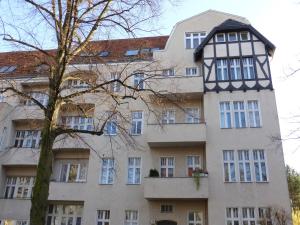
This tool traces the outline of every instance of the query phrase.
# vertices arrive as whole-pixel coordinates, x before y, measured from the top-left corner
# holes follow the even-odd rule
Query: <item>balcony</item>
[[[0,218],[16,218],[16,216],[19,218],[29,218],[31,204],[31,200],[29,199],[0,199]]]
[[[12,110],[11,118],[13,121],[17,121],[28,120],[28,119],[33,120],[43,120],[44,118],[44,112],[38,106],[34,106],[18,105],[19,106],[15,107],[13,111]]]
[[[206,124],[204,123],[193,124],[181,123],[177,123],[175,124],[166,124],[162,125],[154,124],[148,124],[146,132],[146,139],[150,147],[157,147],[178,146],[197,146],[202,144],[206,142]]]
[[[76,201],[85,201],[86,197],[84,194],[86,191],[86,183],[79,183],[73,182],[75,183],[57,182],[50,182],[49,192],[49,196],[48,199],[53,201],[57,200]]]
[[[147,81],[147,83],[152,89],[161,93],[162,94],[166,93],[166,94],[170,93],[185,94],[190,95],[201,96],[203,93],[203,77],[201,76],[193,76],[189,77],[183,76],[173,76],[175,77],[162,78],[158,78],[152,79]]]
[[[200,186],[197,191],[196,185],[192,177],[185,177],[163,178],[156,178],[148,177],[144,179],[144,198],[149,200],[168,199],[180,199],[184,200],[193,199],[208,199],[208,177],[204,176],[200,178]]]

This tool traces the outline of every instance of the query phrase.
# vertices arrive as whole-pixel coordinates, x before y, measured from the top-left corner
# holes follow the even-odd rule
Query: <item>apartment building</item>
[[[119,128],[120,116],[112,116],[111,101],[89,94],[76,100],[87,113],[83,115],[67,106],[60,114],[60,122],[69,127],[92,130],[95,125],[95,120],[109,115],[105,128],[105,134],[100,137],[83,134],[78,137],[67,137],[57,138],[54,147],[53,173],[50,188],[46,225],[115,225],[119,224],[132,225],[239,225],[262,224],[262,219],[268,219],[268,209],[273,208],[284,208],[289,215],[290,208],[282,147],[280,143],[273,141],[271,137],[280,135],[275,96],[272,84],[269,58],[274,54],[275,46],[250,24],[248,20],[242,17],[212,10],[209,10],[177,23],[169,36],[91,42],[91,48],[98,58],[84,52],[68,69],[69,74],[79,74],[80,79],[71,79],[66,82],[66,92],[86,88],[91,80],[95,82],[122,76],[121,71],[125,74],[134,74],[127,80],[140,89],[150,87],[165,98],[157,102],[157,95],[146,93],[153,111],[149,111],[145,104],[132,100],[122,106],[124,121],[128,122],[128,133]],[[40,129],[43,123],[43,114],[33,102],[5,93],[0,98],[0,225],[28,225],[30,209],[30,200],[39,154]],[[35,67],[32,52],[9,52],[0,54],[0,74],[15,81],[16,85],[43,104],[47,103],[46,85],[47,81],[42,65]],[[156,75],[147,79],[140,68],[151,66]],[[117,94],[123,88],[114,82],[109,89]]]

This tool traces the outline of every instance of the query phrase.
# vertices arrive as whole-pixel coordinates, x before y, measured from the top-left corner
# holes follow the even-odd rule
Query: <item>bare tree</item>
[[[97,63],[106,64],[95,60],[93,56],[91,41],[94,36],[118,30],[134,36],[136,30],[142,29],[145,23],[158,16],[161,0],[69,0],[65,1],[57,0],[46,1],[30,0],[24,0],[24,6],[30,9],[33,15],[32,19],[47,26],[46,32],[53,35],[56,45],[54,50],[44,50],[40,45],[34,34],[15,24],[10,24],[2,19],[4,33],[1,34],[4,40],[35,51],[28,54],[38,60],[36,69],[47,76],[48,82],[46,89],[48,100],[47,104],[42,103],[29,92],[24,92],[14,80],[3,76],[1,81],[4,87],[0,92],[18,96],[36,105],[42,110],[45,117],[41,134],[40,155],[38,164],[35,184],[33,189],[32,204],[30,214],[30,225],[37,225],[45,224],[45,216],[49,191],[49,184],[52,171],[53,155],[52,149],[56,139],[64,135],[69,135],[73,137],[78,134],[88,134],[100,136],[104,134],[107,122],[117,116],[119,120],[117,125],[124,138],[130,138],[127,132],[129,121],[128,116],[124,111],[124,105],[131,101],[142,101],[151,112],[150,100],[143,93],[150,93],[157,96],[161,96],[152,89],[151,85],[142,87],[141,84],[158,74],[158,66],[152,63],[141,63],[139,67],[134,69],[139,73],[143,73],[145,77],[133,85],[128,82],[133,75],[126,72],[131,63],[124,63],[120,75],[110,78],[105,77],[103,67],[97,67]],[[110,106],[107,113],[96,119],[91,129],[84,129],[80,127],[72,128],[61,117],[65,111],[76,110],[82,117],[89,117],[94,109],[92,104],[78,104],[78,99],[90,94],[98,94],[101,98],[96,104],[106,103]],[[71,65],[77,61],[82,59],[83,55],[87,56],[86,63],[92,62],[95,66],[87,69],[83,74],[80,68]],[[68,89],[75,81],[85,86],[81,89]],[[121,87],[122,91],[116,93],[112,89]],[[6,28],[10,26],[14,26],[14,32],[10,33],[11,29]]]

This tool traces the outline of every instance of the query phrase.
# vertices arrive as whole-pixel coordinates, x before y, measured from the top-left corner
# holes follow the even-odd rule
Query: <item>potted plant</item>
[[[196,185],[196,189],[199,190],[200,184],[200,177],[205,176],[209,175],[208,174],[208,172],[206,170],[198,168],[197,168],[192,172],[192,176]]]
[[[150,169],[149,173],[149,177],[159,177],[159,172],[155,169]]]

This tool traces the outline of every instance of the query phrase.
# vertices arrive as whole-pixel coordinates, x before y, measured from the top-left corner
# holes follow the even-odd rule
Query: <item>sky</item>
[[[273,58],[270,58],[273,81],[276,97],[282,137],[284,139],[283,144],[286,163],[300,172],[300,138],[292,140],[299,133],[295,132],[293,137],[289,134],[298,127],[300,128],[300,72],[289,77],[292,68],[300,67],[300,0],[253,0],[249,1],[241,0],[177,0],[174,4],[164,3],[162,9],[162,14],[157,23],[159,30],[152,35],[160,34],[165,35],[169,35],[174,25],[179,21],[200,13],[208,9],[212,9],[234,14],[245,17],[250,21],[252,25],[272,42],[276,45],[276,50]],[[0,51],[9,51],[11,48],[5,44],[0,39]],[[47,43],[47,33],[45,33],[44,42]],[[13,11],[23,10],[21,9],[15,10],[17,7]],[[6,13],[2,11],[2,16]]]

